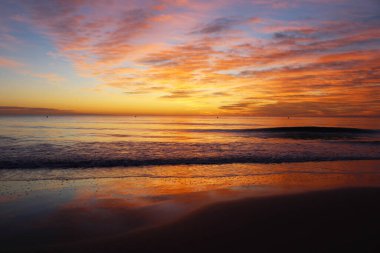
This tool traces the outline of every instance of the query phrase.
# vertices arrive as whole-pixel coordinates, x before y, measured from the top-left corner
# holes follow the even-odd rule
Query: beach
[[[311,127],[306,124],[317,123],[322,119],[298,119],[291,121],[281,119],[227,118],[216,121],[210,118],[112,117],[56,117],[48,120],[34,117],[2,118],[1,130],[0,179],[0,238],[1,252],[194,252],[218,251],[241,252],[246,248],[261,252],[276,252],[280,250],[303,252],[330,252],[343,251],[378,252],[380,242],[372,231],[378,226],[380,174],[379,134],[377,121],[365,121],[361,119],[325,119],[325,126]]]
[[[380,167],[380,161],[367,161],[317,162],[260,165],[246,164],[211,165],[163,166],[148,168],[137,168],[143,175],[126,175],[123,168],[108,169],[108,174],[101,170],[92,169],[91,178],[74,171],[68,173],[67,169],[55,171],[49,177],[48,172],[34,171],[23,173],[23,178],[17,177],[17,170],[2,171],[2,176],[8,179],[1,184],[2,199],[0,203],[1,221],[0,225],[2,251],[7,252],[153,252],[161,251],[184,252],[217,250],[224,251],[242,250],[249,246],[260,252],[274,252],[285,247],[297,251],[331,252],[338,250],[359,249],[365,241],[367,252],[377,252],[380,243],[373,232],[378,224],[380,174],[373,170]],[[232,173],[236,175],[223,176],[217,173]],[[184,174],[185,168],[193,173]],[[46,178],[41,178],[41,174],[46,174]]]
[[[107,234],[96,238],[87,237],[79,240],[64,238],[53,243],[49,239],[52,234],[42,234],[38,231],[20,238],[2,243],[3,252],[196,252],[208,252],[212,251],[233,252],[251,250],[257,252],[276,252],[281,251],[306,252],[378,252],[380,245],[378,238],[378,228],[380,224],[378,217],[380,209],[379,198],[380,188],[351,188],[349,189],[329,190],[286,195],[250,198],[213,204],[194,211],[179,219],[164,225],[138,230],[128,233]],[[70,225],[66,225],[66,232],[69,236],[75,237],[79,230],[70,230]],[[49,226],[59,228],[65,227],[57,221]],[[126,215],[131,214],[119,206],[119,211]]]

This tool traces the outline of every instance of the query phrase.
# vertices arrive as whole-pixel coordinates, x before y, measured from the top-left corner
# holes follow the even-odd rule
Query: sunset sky
[[[375,0],[246,0],[197,1],[183,0],[146,1],[142,0],[98,1],[74,0],[24,1],[2,0],[0,4],[0,114],[66,114],[77,113],[100,114],[197,115],[302,116],[380,116],[380,0]]]

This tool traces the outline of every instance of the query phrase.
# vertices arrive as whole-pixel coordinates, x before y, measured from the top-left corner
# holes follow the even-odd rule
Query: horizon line
[[[308,116],[302,115],[293,115],[295,116],[287,115],[282,116],[276,115],[254,115],[238,114],[234,115],[228,114],[123,114],[101,113],[78,113],[56,114],[1,114],[0,112],[0,117],[10,117],[8,116],[14,117],[21,116],[19,117],[26,116],[47,117],[76,116],[110,116],[110,117],[114,116],[137,117],[137,116],[144,117],[250,117],[254,118],[254,117],[258,118],[262,117],[267,118],[265,117],[272,118],[380,118],[380,115],[312,115]]]

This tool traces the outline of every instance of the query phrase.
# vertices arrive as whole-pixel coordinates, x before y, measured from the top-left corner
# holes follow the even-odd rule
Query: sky
[[[218,1],[162,0],[153,1],[143,0],[1,0],[0,5],[0,115],[23,114],[77,114],[156,115],[236,115],[259,116],[380,116],[380,0],[222,0]]]

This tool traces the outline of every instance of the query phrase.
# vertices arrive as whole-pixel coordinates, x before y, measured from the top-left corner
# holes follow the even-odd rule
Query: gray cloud
[[[78,114],[77,112],[69,110],[62,110],[50,108],[41,108],[25,107],[5,106],[0,106],[0,115],[63,115]]]
[[[197,94],[200,92],[198,91],[188,91],[181,90],[177,91],[173,91],[169,94],[167,95],[161,96],[161,98],[165,98],[169,99],[174,98],[188,98],[194,96],[192,95]]]
[[[223,17],[225,18],[220,18],[216,19],[209,23],[199,28],[192,33],[196,33],[205,34],[210,34],[222,32],[230,29],[235,25],[239,24],[241,21],[236,19]]]
[[[224,32],[229,30],[233,28],[234,26],[249,22],[257,22],[260,20],[257,18],[248,18],[228,17],[222,17],[220,18],[214,19],[214,20],[208,23],[202,25],[196,28],[192,33],[193,34],[215,34]]]

